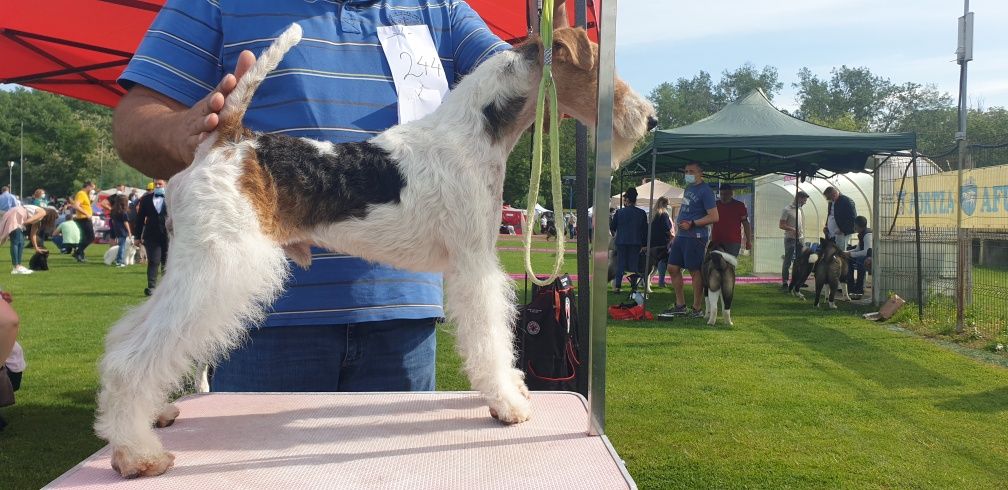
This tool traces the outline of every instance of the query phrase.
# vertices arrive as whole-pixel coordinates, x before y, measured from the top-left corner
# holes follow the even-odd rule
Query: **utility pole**
[[[972,60],[973,48],[973,13],[969,11],[969,0],[964,0],[964,15],[958,19],[957,62],[960,66],[958,131],[955,135],[958,148],[957,192],[959,204],[956,209],[957,250],[956,287],[956,333],[964,332],[964,319],[968,292],[971,283],[972,247],[969,231],[963,228],[962,223],[963,216],[961,207],[963,200],[962,194],[964,169],[971,166],[967,153],[967,63]]]
[[[23,120],[20,125],[20,167],[19,171],[20,173],[19,196],[24,199],[23,182],[24,154],[23,147],[24,125]]]

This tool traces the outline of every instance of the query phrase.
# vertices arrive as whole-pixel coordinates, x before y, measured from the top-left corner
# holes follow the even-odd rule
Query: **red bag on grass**
[[[616,320],[640,320],[644,319],[649,320],[654,320],[654,316],[640,305],[636,305],[629,307],[622,305],[613,305],[608,307],[608,312],[611,319]]]

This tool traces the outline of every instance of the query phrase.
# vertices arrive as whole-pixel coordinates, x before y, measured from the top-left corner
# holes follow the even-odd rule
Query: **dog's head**
[[[820,240],[819,257],[832,257],[839,253],[839,248],[836,244],[834,239],[830,238],[822,237]]]
[[[552,55],[552,74],[556,85],[559,111],[572,116],[591,128],[596,127],[598,112],[597,96],[598,90],[598,45],[590,40],[585,29],[560,26],[553,31]],[[634,91],[628,84],[616,76],[614,82],[613,119],[613,163],[615,168],[632,153],[635,144],[658,123],[653,105]],[[529,92],[535,94],[540,81],[543,64],[543,53],[542,38],[534,36],[514,50],[516,64],[523,65],[521,69],[536,86]]]

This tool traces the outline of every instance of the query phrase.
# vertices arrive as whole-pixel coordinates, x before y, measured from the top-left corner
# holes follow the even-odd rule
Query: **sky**
[[[692,77],[702,70],[710,73],[715,85],[725,70],[734,70],[747,62],[759,69],[767,65],[776,67],[784,89],[773,99],[778,108],[797,109],[796,90],[792,85],[801,67],[807,67],[821,79],[829,79],[834,66],[864,67],[896,83],[912,82],[930,84],[957,99],[960,69],[955,62],[958,17],[963,14],[963,0],[708,0],[704,1],[660,0],[619,0],[617,16],[617,70],[620,76],[644,95],[663,82]],[[969,107],[1008,107],[1008,0],[971,0],[968,7],[974,14],[974,56],[967,66]]]

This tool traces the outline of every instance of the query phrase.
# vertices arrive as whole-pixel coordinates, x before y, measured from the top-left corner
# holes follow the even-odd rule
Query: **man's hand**
[[[679,228],[685,231],[691,229],[692,227],[692,222],[688,220],[683,220],[679,222]]]
[[[180,159],[185,162],[192,162],[196,147],[219,125],[219,112],[223,109],[226,97],[234,90],[239,79],[251,68],[255,61],[255,56],[251,51],[245,50],[239,56],[234,74],[225,75],[214,90],[187,110],[185,112],[184,123],[181,128],[184,133],[176,138],[180,143],[178,150]]]
[[[219,112],[223,109],[226,97],[233,91],[238,81],[256,61],[252,52],[244,51],[240,54],[234,74],[225,75],[214,90],[192,106],[188,107],[165,95],[141,85],[134,86],[120,101],[113,118],[113,134],[116,149],[123,161],[146,174],[163,178],[168,178],[192,163],[196,147],[219,125]]]

